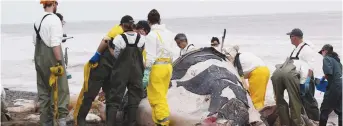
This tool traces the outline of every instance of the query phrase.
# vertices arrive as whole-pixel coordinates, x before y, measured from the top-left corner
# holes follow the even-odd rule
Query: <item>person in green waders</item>
[[[144,67],[145,67],[144,71],[143,82],[142,80],[144,90],[142,98],[145,98],[147,96],[146,92],[146,88],[148,84],[149,80],[150,70],[151,72],[151,67],[147,67],[146,64],[146,54],[145,48],[142,53],[144,62]],[[137,33],[143,36],[145,36],[149,33],[151,28],[150,27],[147,21],[143,20],[141,20],[136,24],[136,28],[133,30]],[[121,106],[119,110],[120,111],[123,113],[120,118],[123,122],[128,119],[128,93],[126,89],[126,91],[122,101]]]
[[[45,11],[34,24],[34,32],[33,36],[35,47],[35,51],[34,58],[37,77],[37,85],[40,110],[40,124],[43,126],[51,126],[56,125],[56,123],[60,126],[66,126],[66,118],[69,113],[68,108],[69,101],[70,99],[69,94],[69,90],[67,78],[65,72],[65,65],[63,60],[63,56],[61,46],[63,31],[61,22],[59,18],[55,15],[57,8],[58,4],[56,0],[41,0],[40,3],[42,4]],[[54,109],[50,108],[54,104]],[[54,116],[56,120],[54,122]]]
[[[329,44],[325,44],[319,52],[324,58],[323,59],[323,66],[322,68],[325,75],[321,80],[323,80],[321,82],[326,79],[327,79],[328,83],[320,109],[320,117],[319,126],[326,126],[329,115],[333,110],[338,116],[338,126],[342,126],[342,65],[340,62],[340,58],[339,58],[337,53],[333,51],[333,46]]]
[[[302,84],[306,78],[308,69],[309,69],[303,61],[287,58],[287,60],[281,65],[276,65],[276,69],[273,73],[271,79],[273,86],[273,88],[275,95],[277,110],[279,114],[280,124],[283,126],[305,126],[304,120],[301,117],[301,112],[303,105],[300,97],[300,93],[301,91],[300,86],[305,84]],[[289,99],[289,104],[285,101],[284,97],[284,93],[285,89],[288,93]]]
[[[105,100],[111,95],[109,91],[110,83],[110,76],[112,71],[114,61],[116,60],[113,53],[113,47],[111,41],[118,35],[122,34],[126,29],[122,26],[130,23],[130,18],[123,16],[119,24],[112,27],[105,37],[102,40],[96,52],[85,66],[88,69],[83,72],[89,77],[85,77],[85,81],[84,86],[87,87],[87,90],[84,88],[81,91],[79,95],[78,102],[75,108],[74,113],[74,119],[75,125],[84,126],[86,125],[86,117],[90,110],[93,102],[96,97],[101,89],[101,87],[105,95]]]
[[[301,117],[303,107],[306,111],[306,115],[311,119],[317,121],[319,117],[319,112],[316,101],[313,96],[312,88],[313,90],[315,85],[311,86],[312,84],[313,73],[312,68],[309,64],[313,57],[311,57],[314,51],[307,44],[303,42],[303,34],[301,30],[297,28],[286,34],[290,36],[292,44],[296,46],[290,57],[288,57],[285,63],[281,65],[277,65],[275,70],[271,78],[276,99],[277,109],[279,113],[280,121],[281,125],[292,126],[305,126],[304,121]],[[289,98],[289,107],[284,98],[284,90],[287,90]],[[290,112],[288,111],[290,107]],[[289,117],[289,113],[291,114]]]
[[[299,28],[295,28],[290,32],[286,34],[289,35],[291,42],[295,47],[293,51],[290,56],[291,59],[304,61],[308,66],[309,67],[308,74],[304,83],[300,83],[302,84],[301,90],[302,88],[301,98],[305,111],[302,112],[302,114],[307,114],[308,118],[316,122],[320,121],[319,120],[319,111],[318,104],[315,98],[314,97],[315,92],[314,71],[315,55],[317,52],[313,50],[313,48],[303,40],[303,32]]]
[[[142,98],[143,92],[143,87],[142,83],[144,68],[143,52],[146,39],[145,40],[145,36],[142,36],[134,31],[135,26],[133,18],[128,15],[124,17],[130,19],[128,23],[123,26],[125,30],[123,34],[114,38],[113,42],[114,48],[114,56],[117,60],[114,62],[110,80],[111,84],[109,88],[111,94],[106,100],[106,125],[109,126],[121,125],[128,126],[136,126],[136,116],[138,106]],[[128,90],[128,105],[127,103],[128,118],[123,124],[119,124],[116,117],[122,102],[126,87]]]

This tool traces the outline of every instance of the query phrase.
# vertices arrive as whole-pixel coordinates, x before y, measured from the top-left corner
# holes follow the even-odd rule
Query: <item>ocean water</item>
[[[274,65],[283,63],[287,56],[289,56],[294,47],[291,43],[288,36],[285,34],[295,28],[301,28],[304,33],[304,41],[310,43],[317,51],[325,44],[332,44],[337,53],[342,54],[342,12],[322,12],[318,13],[281,14],[265,15],[231,16],[188,18],[162,19],[162,22],[172,31],[176,33],[181,32],[187,35],[190,43],[200,47],[209,46],[211,37],[214,36],[221,37],[224,28],[228,29],[225,40],[224,47],[232,45],[239,45],[242,52],[248,51],[253,53],[262,58],[270,69],[272,73],[275,69]],[[33,24],[27,24],[1,25],[1,82],[2,86],[13,90],[37,91],[35,69],[33,61],[34,48],[32,36],[33,32]],[[93,55],[97,48],[100,41],[110,28],[120,22],[116,21],[98,21],[96,22],[67,22],[64,29],[68,36],[73,36],[75,39],[68,40],[62,47],[68,47],[69,65],[68,72],[72,74],[72,79],[69,79],[70,93],[75,94],[80,92],[83,82],[83,66]],[[274,98],[271,81],[269,82],[266,97],[266,104],[274,104]],[[315,76],[321,76],[321,57],[318,53],[316,56]],[[324,94],[317,91],[316,97],[320,105]]]

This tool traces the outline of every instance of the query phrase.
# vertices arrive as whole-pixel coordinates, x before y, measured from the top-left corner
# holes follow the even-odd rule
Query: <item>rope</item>
[[[83,88],[81,90],[80,94],[79,94],[77,102],[75,108],[73,115],[74,119],[75,125],[77,125],[77,119],[80,107],[81,107],[84,96],[84,93],[87,92],[88,92],[88,82],[90,74],[91,69],[96,68],[98,65],[98,63],[92,64],[88,62],[87,62],[84,67],[84,79]]]

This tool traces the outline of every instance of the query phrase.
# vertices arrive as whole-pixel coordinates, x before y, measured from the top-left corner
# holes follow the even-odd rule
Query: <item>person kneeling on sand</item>
[[[239,75],[243,78],[242,81],[245,81],[245,79],[248,79],[249,84],[249,88],[247,89],[249,92],[255,108],[258,110],[263,109],[264,105],[266,90],[270,75],[270,72],[268,68],[263,61],[263,60],[252,53],[248,52],[241,52],[239,51],[239,47],[237,45],[230,48],[226,48],[224,49],[224,53],[233,64],[238,71]]]

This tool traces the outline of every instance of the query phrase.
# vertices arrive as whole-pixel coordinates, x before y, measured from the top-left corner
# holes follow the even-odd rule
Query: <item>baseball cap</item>
[[[326,51],[332,52],[333,50],[333,46],[329,44],[325,44],[322,48],[318,53],[319,53],[320,55],[323,50],[328,50]]]
[[[291,32],[287,33],[287,35],[291,35],[299,37],[303,37],[303,32],[298,28],[294,28]]]
[[[134,21],[132,17],[128,15],[124,15],[126,16],[123,16],[120,22],[120,24],[127,23],[134,23]]]
[[[179,33],[175,36],[174,40],[176,41],[177,40],[187,40],[187,38],[185,34],[183,33]]]

